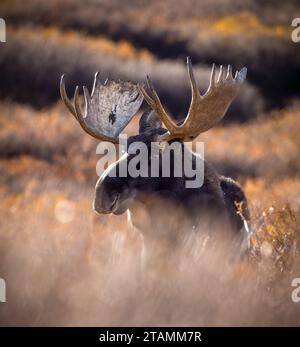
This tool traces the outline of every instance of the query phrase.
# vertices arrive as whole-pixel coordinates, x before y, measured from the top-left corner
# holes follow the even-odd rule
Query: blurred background
[[[7,41],[0,45],[0,277],[6,278],[8,303],[0,306],[0,325],[139,325],[147,324],[208,325],[300,325],[299,307],[290,301],[291,279],[300,275],[299,260],[300,178],[300,44],[292,41],[292,20],[300,15],[299,0],[278,1],[238,0],[151,0],[60,0],[37,1],[0,0],[0,17],[6,20]],[[97,142],[82,131],[60,100],[59,80],[62,73],[67,73],[67,93],[72,96],[76,84],[92,86],[94,72],[99,71],[102,79],[110,78],[144,82],[146,74],[150,75],[167,108],[177,120],[186,113],[190,102],[190,91],[185,64],[187,55],[192,58],[199,87],[202,92],[206,90],[212,64],[232,64],[234,69],[248,68],[247,83],[221,123],[215,128],[200,136],[198,140],[205,141],[206,156],[222,174],[229,175],[241,182],[249,201],[253,226],[250,244],[251,261],[240,260],[233,265],[224,250],[207,250],[205,256],[209,263],[195,268],[201,279],[205,273],[207,283],[216,288],[221,280],[223,290],[213,292],[200,281],[196,283],[194,274],[184,279],[190,290],[182,289],[171,297],[160,293],[138,299],[132,286],[136,286],[133,267],[140,244],[139,236],[127,230],[126,216],[95,216],[91,208],[94,186],[96,182]],[[138,115],[126,131],[131,134],[137,131]],[[158,276],[155,288],[161,288],[162,277]],[[228,297],[239,288],[234,302]]]

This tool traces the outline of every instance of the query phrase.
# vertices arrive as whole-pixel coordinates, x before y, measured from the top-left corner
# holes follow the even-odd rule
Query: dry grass
[[[298,94],[297,75],[299,75],[299,49],[291,40],[291,20],[299,10],[299,5],[296,0],[284,3],[280,1],[264,2],[253,0],[239,2],[235,0],[225,1],[218,0],[210,1],[202,1],[188,0],[183,9],[180,1],[167,0],[162,3],[157,0],[149,2],[141,0],[131,1],[129,7],[126,1],[107,1],[82,3],[72,0],[57,1],[53,0],[37,5],[35,0],[30,0],[24,5],[17,1],[3,2],[2,9],[3,16],[13,25],[19,25],[30,24],[48,26],[57,26],[64,29],[80,30],[91,35],[105,35],[115,41],[126,40],[141,48],[146,48],[160,58],[169,59],[185,59],[186,54],[192,56],[195,62],[208,64],[215,62],[222,64],[246,65],[250,70],[250,81],[260,88],[268,98],[272,106],[282,104],[288,96]]]
[[[262,176],[268,179],[276,179],[291,176],[298,176],[300,169],[298,155],[300,143],[299,138],[300,124],[298,121],[299,115],[299,103],[295,103],[290,106],[280,111],[274,111],[267,115],[262,116],[260,120],[243,125],[234,125],[224,128],[219,127],[214,129],[207,133],[202,135],[201,139],[207,141],[208,155],[213,161],[222,163],[224,169],[228,168],[228,173],[235,176],[239,176],[239,171],[234,172],[235,168],[243,171],[247,174],[255,177]]]
[[[28,325],[32,326],[59,325],[198,325],[274,325],[299,325],[299,306],[291,301],[291,279],[299,277],[300,249],[300,161],[299,157],[300,107],[298,100],[299,48],[290,41],[290,22],[299,8],[298,0],[286,2],[250,0],[221,0],[207,1],[187,0],[184,7],[181,1],[139,0],[130,1],[108,0],[83,2],[72,0],[42,2],[37,0],[0,2],[0,10],[8,25],[8,39],[0,51],[0,248],[0,276],[6,280],[8,301],[0,310],[0,325]],[[186,234],[184,245],[176,249],[162,248],[168,254],[153,259],[153,267],[144,272],[140,268],[142,244],[140,233],[128,227],[127,216],[96,216],[92,210],[93,188],[97,178],[95,169],[98,158],[95,152],[97,142],[82,132],[78,125],[59,100],[59,76],[66,72],[69,95],[77,83],[91,86],[94,71],[101,70],[101,78],[125,79],[142,82],[146,74],[150,74],[164,102],[176,117],[185,113],[191,97],[183,59],[187,54],[192,56],[200,89],[204,91],[208,84],[210,63],[214,62],[222,64],[231,63],[236,68],[246,65],[249,69],[249,81],[225,118],[231,121],[224,127],[224,123],[202,135],[199,139],[205,141],[205,155],[221,173],[239,179],[247,195],[251,214],[251,232],[244,241],[226,238],[222,233],[205,231],[201,225],[197,233]],[[127,129],[129,135],[137,132],[138,122],[137,116]],[[263,113],[266,104],[270,107],[286,104],[285,108]],[[238,120],[248,123],[232,123]]]
[[[7,325],[153,325],[158,324],[199,325],[298,325],[298,306],[290,301],[291,279],[298,276],[299,256],[299,235],[300,201],[297,193],[300,187],[298,156],[293,155],[293,148],[298,148],[299,105],[295,104],[289,108],[250,124],[213,129],[205,135],[207,153],[220,168],[226,170],[226,161],[230,161],[228,155],[235,160],[236,174],[244,184],[252,215],[252,233],[250,237],[249,259],[241,257],[240,243],[217,238],[209,244],[205,233],[198,233],[199,240],[190,242],[197,248],[183,257],[181,253],[175,257],[184,271],[179,273],[172,267],[162,268],[152,276],[146,292],[139,292],[139,253],[141,242],[138,235],[127,228],[126,216],[117,217],[95,216],[91,208],[93,186],[96,180],[95,166],[97,159],[95,152],[96,142],[82,133],[77,125],[61,104],[40,112],[15,104],[1,104],[0,216],[1,240],[0,252],[1,262],[0,272],[10,286],[10,301],[1,312],[1,321]],[[135,133],[137,125],[136,121],[129,129],[129,133]],[[268,153],[261,149],[270,144]],[[248,166],[257,170],[247,172]]]
[[[21,30],[9,30],[8,35],[8,42],[1,47],[0,58],[0,67],[3,73],[0,83],[0,96],[21,102],[29,103],[36,107],[46,106],[55,101],[59,98],[59,90],[58,86],[60,77],[65,72],[68,76],[68,87],[73,87],[72,93],[76,84],[91,86],[95,72],[100,70],[102,80],[109,78],[130,80],[144,83],[146,74],[150,74],[163,100],[167,102],[168,106],[175,116],[181,115],[187,108],[190,101],[190,90],[185,65],[179,62],[159,61],[153,58],[150,53],[144,50],[138,50],[128,43],[122,42],[117,44],[103,38],[98,40],[73,32],[62,32],[56,29],[45,29],[35,30],[27,28]],[[233,104],[228,113],[228,119],[245,120],[258,115],[264,107],[264,103],[256,88],[246,83],[243,91]],[[195,72],[199,81],[199,88],[203,91],[207,89],[210,73],[210,68],[203,66],[196,67]]]

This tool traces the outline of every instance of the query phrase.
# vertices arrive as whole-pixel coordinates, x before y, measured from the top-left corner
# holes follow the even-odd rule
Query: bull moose
[[[167,114],[149,77],[147,75],[147,87],[130,82],[107,80],[104,84],[100,83],[98,72],[95,76],[93,88],[91,96],[87,88],[83,86],[85,105],[85,113],[82,112],[78,86],[76,86],[73,103],[68,97],[65,89],[64,74],[61,79],[60,86],[61,96],[66,106],[85,131],[96,139],[118,143],[119,135],[140,108],[144,99],[149,108],[144,112],[139,121],[139,134],[129,137],[128,143],[141,142],[150,147],[152,142],[156,142],[160,144],[177,142],[182,147],[186,146],[184,142],[194,140],[198,135],[210,129],[223,118],[228,108],[238,93],[246,77],[247,69],[243,67],[233,78],[231,65],[226,70],[221,66],[217,77],[214,64],[211,71],[210,84],[206,93],[201,96],[197,87],[190,58],[187,58],[187,67],[192,93],[191,101],[188,113],[183,122],[177,122]],[[249,219],[246,196],[240,186],[232,179],[219,175],[213,167],[203,159],[204,167],[204,177],[202,186],[197,188],[187,188],[185,184],[187,177],[177,177],[171,172],[170,177],[130,177],[110,176],[111,169],[118,169],[123,157],[107,168],[96,184],[93,208],[98,214],[122,214],[126,211],[130,211],[133,223],[147,239],[161,239],[166,236],[174,241],[184,228],[191,227],[209,222],[212,229],[218,219],[225,228],[225,223],[233,232],[238,233]],[[135,155],[127,153],[126,159],[128,163]],[[197,154],[193,153],[191,157],[192,162],[196,158]],[[173,156],[171,165],[175,165],[176,156]],[[151,161],[151,155],[146,160]]]

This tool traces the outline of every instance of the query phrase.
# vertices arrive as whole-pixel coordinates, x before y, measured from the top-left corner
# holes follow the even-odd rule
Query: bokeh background
[[[7,43],[0,43],[0,275],[7,283],[7,303],[0,306],[0,325],[300,325],[300,306],[291,301],[291,279],[300,276],[299,238],[300,202],[300,43],[291,42],[292,19],[300,16],[299,0],[278,1],[238,0],[151,0],[89,0],[85,1],[67,0],[29,1],[1,0],[0,17],[5,19],[7,27]],[[99,158],[95,152],[97,142],[82,131],[59,99],[59,80],[62,73],[67,73],[67,91],[71,97],[76,84],[91,87],[94,73],[99,70],[102,79],[111,78],[142,82],[149,73],[166,107],[179,120],[186,112],[191,98],[185,63],[187,55],[192,58],[200,90],[205,91],[212,63],[233,65],[234,69],[248,68],[247,83],[221,123],[198,138],[205,142],[206,156],[222,174],[230,175],[241,183],[248,197],[252,219],[252,231],[248,247],[249,257],[231,258],[241,252],[240,245],[214,243],[210,248],[204,246],[206,241],[200,238],[193,267],[190,259],[185,261],[186,270],[179,273],[158,266],[148,291],[139,289],[137,258],[141,245],[139,235],[127,227],[126,216],[95,216],[91,207],[94,186],[97,179],[95,167]],[[138,115],[126,131],[131,134],[137,131]]]

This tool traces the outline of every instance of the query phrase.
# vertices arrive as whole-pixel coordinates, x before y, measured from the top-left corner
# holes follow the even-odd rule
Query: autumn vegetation
[[[7,43],[0,46],[0,274],[10,285],[10,302],[0,310],[0,325],[289,325],[299,325],[299,306],[291,301],[291,279],[300,276],[300,136],[300,103],[299,98],[300,46],[291,41],[291,19],[299,8],[297,1],[278,2],[276,9],[270,2],[250,1],[188,1],[183,9],[179,1],[97,1],[51,0],[46,2],[9,0],[0,2],[0,13],[8,24]],[[126,216],[96,216],[90,207],[97,178],[95,169],[98,158],[95,151],[97,142],[83,132],[59,99],[59,78],[62,73],[67,73],[67,90],[71,96],[76,84],[91,86],[94,73],[99,70],[103,81],[106,77],[144,82],[147,72],[151,75],[167,108],[179,119],[187,110],[190,94],[185,67],[186,54],[192,56],[200,89],[204,91],[207,87],[211,63],[232,64],[236,69],[244,65],[249,68],[248,82],[220,125],[199,137],[205,144],[205,155],[222,174],[232,176],[240,182],[247,195],[252,218],[251,229],[244,242],[227,243],[222,239],[206,247],[208,235],[200,235],[194,244],[199,248],[184,257],[181,264],[185,271],[160,269],[144,294],[139,291],[137,254],[141,246],[139,235],[128,228]],[[139,114],[126,130],[130,135],[137,131]]]

